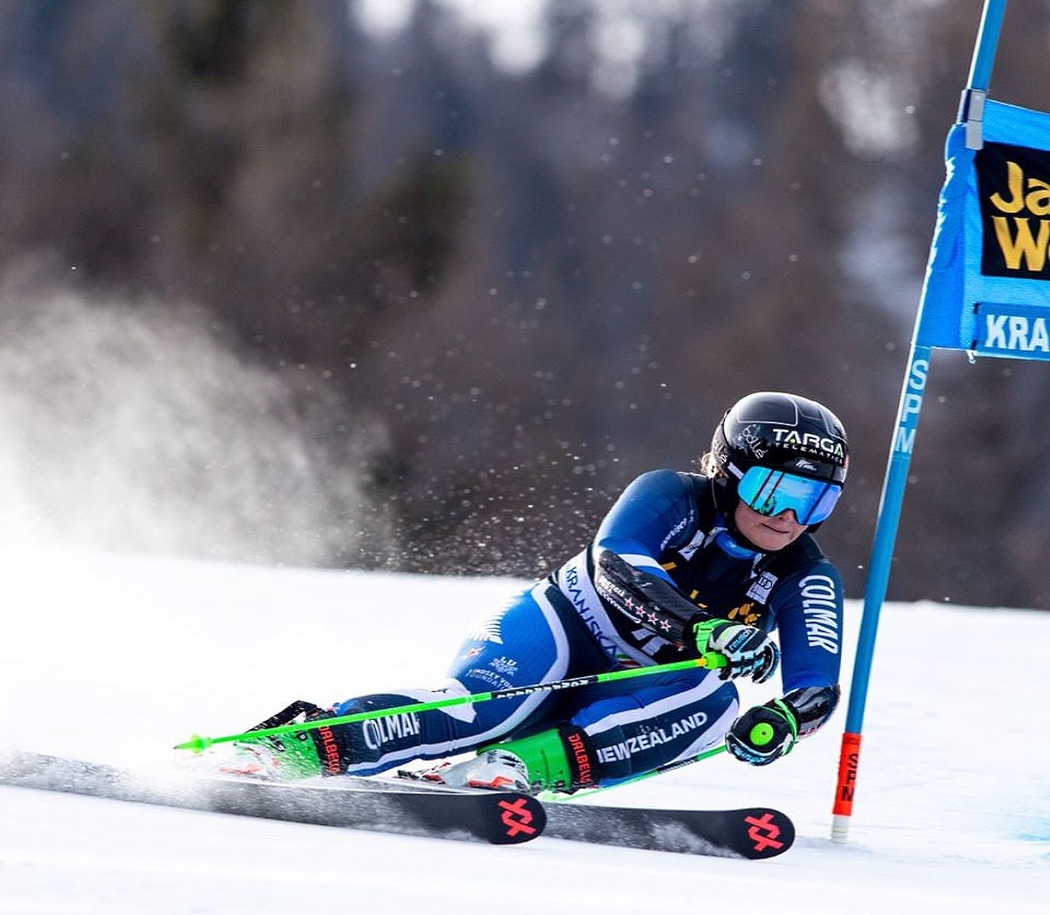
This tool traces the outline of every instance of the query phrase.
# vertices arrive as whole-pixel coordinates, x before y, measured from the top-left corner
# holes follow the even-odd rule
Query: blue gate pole
[[[986,0],[973,54],[967,87],[987,92],[989,85],[1003,20],[1008,0]]]
[[[910,462],[930,364],[931,348],[913,343],[899,404],[894,437],[885,477],[866,585],[864,604],[844,733],[842,739],[833,812],[832,841],[846,842],[852,808],[859,761],[864,712],[880,612],[887,588]]]
[[[895,429],[878,514],[864,597],[864,606],[859,634],[845,727],[842,739],[833,811],[832,842],[846,842],[851,817],[859,764],[863,723],[880,612],[886,594],[907,479],[933,348],[923,342],[925,290],[917,312],[914,336],[899,404]],[[980,120],[1008,0],[986,0],[972,58],[969,79],[960,113],[960,122],[967,122],[968,146],[971,127],[978,147],[980,143]]]

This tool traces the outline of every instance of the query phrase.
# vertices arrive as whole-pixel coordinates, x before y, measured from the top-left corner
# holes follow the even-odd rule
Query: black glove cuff
[[[783,704],[790,708],[796,719],[798,726],[798,737],[805,737],[815,732],[826,723],[838,706],[841,694],[839,684],[829,686],[800,688],[786,693],[783,699]]]

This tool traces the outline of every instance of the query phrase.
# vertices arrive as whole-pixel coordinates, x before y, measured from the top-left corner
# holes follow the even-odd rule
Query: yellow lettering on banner
[[[1018,213],[1024,208],[1023,185],[1023,171],[1020,166],[1013,162],[1007,162],[1007,175],[1010,200],[1004,200],[1000,194],[996,193],[989,198],[990,203],[1003,213]]]
[[[1050,220],[1040,220],[1038,238],[1033,236],[1031,227],[1028,219],[1016,217],[1013,220],[1017,235],[1011,236],[1009,220],[1002,216],[993,216],[992,221],[994,225],[996,237],[1007,267],[1013,270],[1020,269],[1022,257],[1027,270],[1034,272],[1042,271],[1046,262],[1048,245],[1050,245]]]
[[[1050,183],[1036,178],[1029,178],[1026,185],[1024,171],[1018,163],[1007,161],[1007,180],[1010,199],[1004,199],[998,192],[989,198],[989,202],[1003,213],[1016,214],[1026,209],[1034,216],[1050,215]]]
[[[1050,184],[1044,181],[1032,178],[1028,181],[1030,190],[1025,199],[1027,208],[1034,216],[1046,216],[1050,211]]]

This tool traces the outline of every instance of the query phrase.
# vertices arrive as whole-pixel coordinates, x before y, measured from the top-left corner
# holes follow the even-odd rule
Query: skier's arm
[[[760,684],[775,673],[779,659],[779,648],[761,629],[712,617],[691,602],[672,584],[646,570],[636,568],[607,548],[599,553],[595,567],[594,580],[596,591],[609,608],[626,616],[634,622],[686,650],[693,656],[701,656],[711,652],[721,655],[725,663],[718,670],[722,680],[746,676]]]
[[[843,602],[841,581],[837,571],[828,561],[822,561],[784,583],[775,603],[775,613],[783,656],[782,677],[785,692],[783,697],[748,710],[731,727],[726,739],[727,749],[737,758],[754,765],[765,765],[788,753],[798,739],[811,735],[826,723],[839,703],[840,644]]]
[[[602,550],[609,550],[623,557],[634,567],[645,570],[670,584],[671,578],[659,564],[659,557],[666,548],[687,543],[697,528],[698,516],[695,498],[685,479],[675,471],[665,469],[647,472],[635,479],[622,493],[600,524],[593,545],[593,556],[596,562]]]
[[[738,759],[753,765],[765,765],[790,752],[797,740],[819,729],[833,713],[839,701],[840,689],[837,684],[832,686],[812,687],[790,691],[783,697],[749,709],[732,724],[726,738],[726,749]]]

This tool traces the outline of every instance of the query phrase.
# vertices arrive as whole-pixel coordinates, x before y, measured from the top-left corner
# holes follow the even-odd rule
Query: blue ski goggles
[[[762,467],[755,466],[746,471],[738,483],[737,490],[740,498],[748,507],[765,516],[776,516],[787,510],[793,510],[799,523],[809,525],[820,523],[831,515],[842,491],[841,485]]]

